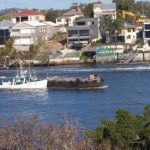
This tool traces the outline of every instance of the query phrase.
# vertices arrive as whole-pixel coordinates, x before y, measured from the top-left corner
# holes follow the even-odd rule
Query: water
[[[105,81],[105,85],[108,85],[108,88],[104,89],[92,90],[53,90],[49,89],[45,90],[6,90],[0,90],[0,122],[14,121],[17,115],[23,114],[30,116],[35,114],[39,114],[42,120],[46,122],[56,121],[61,122],[64,114],[66,113],[69,117],[74,119],[78,119],[83,127],[87,129],[92,129],[96,127],[100,122],[100,118],[106,118],[113,119],[115,115],[115,111],[119,108],[126,109],[136,114],[142,114],[144,106],[150,103],[150,66],[135,66],[106,68],[99,66],[75,66],[40,68],[35,68],[37,76],[41,77],[55,75],[61,76],[80,77],[86,77],[89,75],[94,73],[99,74],[103,77]],[[13,76],[16,74],[16,70],[0,70],[0,76]]]

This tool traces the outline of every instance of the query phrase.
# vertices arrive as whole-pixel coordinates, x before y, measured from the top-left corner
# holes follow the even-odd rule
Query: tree
[[[135,8],[134,9],[137,13],[138,14],[144,16],[142,15],[147,15],[145,16],[150,17],[150,8],[149,10],[150,6],[150,2],[146,1],[137,1],[135,4]]]
[[[121,10],[126,10],[131,11],[135,9],[133,9],[134,7],[135,1],[133,0],[113,0],[114,3],[116,3],[118,11]]]
[[[117,18],[116,20],[113,20],[109,17],[101,17],[100,26],[100,30],[102,34],[102,35],[106,35],[106,37],[110,39],[109,40],[107,39],[105,40],[111,42],[112,42],[112,35],[114,35],[120,31],[122,27],[122,22],[121,18]]]
[[[102,149],[102,146],[107,143],[108,144],[109,144],[110,149],[125,149],[136,150],[140,149],[147,150],[150,145],[150,105],[149,105],[144,108],[144,114],[142,115],[135,115],[125,110],[120,109],[116,112],[116,116],[113,122],[106,119],[105,119],[100,123],[102,124],[95,129],[95,130],[87,132],[88,137],[95,143],[95,147],[98,147]]]
[[[55,22],[57,17],[61,16],[64,11],[53,10],[49,10],[48,12],[47,10],[46,16],[46,20],[49,21]]]
[[[14,39],[12,38],[8,39],[5,43],[5,48],[3,48],[0,52],[0,60],[4,60],[6,56],[13,57],[15,57],[16,53],[16,51],[14,47],[13,48],[14,43]]]
[[[11,17],[10,14],[6,14],[4,15],[0,15],[0,21],[5,20],[10,20]]]
[[[93,5],[94,4],[90,3],[86,5],[85,4],[82,10],[84,15],[86,18],[90,18],[93,17]]]

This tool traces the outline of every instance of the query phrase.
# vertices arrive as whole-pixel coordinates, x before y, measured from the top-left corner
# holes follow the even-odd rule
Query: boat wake
[[[101,89],[105,89],[109,87],[108,85],[104,85],[104,86],[98,88]]]
[[[121,67],[107,68],[108,67],[104,68],[64,68],[57,70],[59,71],[63,72],[61,71],[68,72],[111,72],[126,71],[150,71],[150,66],[137,66],[135,67]],[[56,69],[55,70],[56,72]]]

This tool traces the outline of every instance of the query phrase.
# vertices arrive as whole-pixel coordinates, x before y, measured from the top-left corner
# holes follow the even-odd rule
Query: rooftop
[[[13,25],[13,29],[17,29],[26,28],[32,28],[44,26],[46,27],[46,24],[41,22],[35,21],[24,21],[26,22],[21,22],[17,24],[14,26]]]
[[[50,21],[46,21],[45,24],[55,27],[55,26],[59,26],[55,23]]]
[[[107,10],[110,9],[116,9],[116,4],[113,3],[109,4],[104,4],[100,2],[96,2],[95,4],[94,2],[93,9],[96,9],[97,7],[103,9]]]
[[[43,13],[39,11],[31,10],[21,10],[23,11],[19,11],[11,15],[14,17],[19,16],[28,16],[39,15],[43,15]]]
[[[75,9],[75,7],[71,9],[66,12],[61,16],[63,17],[58,17],[58,19],[61,18],[66,18],[66,19],[71,16],[79,15],[83,15],[83,14],[80,7],[76,7]]]
[[[0,22],[0,29],[8,29],[14,26],[16,24],[13,23],[9,20],[4,20]]]

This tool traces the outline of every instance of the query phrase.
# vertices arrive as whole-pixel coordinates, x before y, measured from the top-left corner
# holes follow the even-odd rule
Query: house
[[[12,14],[11,20],[13,23],[17,23],[25,21],[41,21],[41,22],[45,21],[45,17],[42,12],[33,10],[23,10],[19,11],[15,13]]]
[[[62,17],[60,17],[56,18],[56,24],[59,25],[66,27],[67,26],[73,26],[73,23],[77,17],[78,18],[83,17],[83,14],[80,8],[81,7],[75,7],[71,9],[63,14]]]
[[[72,45],[74,43],[80,43],[87,44],[93,40],[98,39],[100,38],[100,34],[98,24],[98,19],[96,18],[87,18],[83,19],[77,20],[74,22],[74,26],[67,27],[67,35],[68,33],[67,41],[67,45]]]
[[[19,50],[29,50],[30,45],[34,44],[34,45],[39,43],[39,42],[47,40],[47,25],[44,23],[36,21],[32,22],[21,22],[15,25],[11,30],[11,34],[10,36],[14,38],[15,38],[14,45],[15,48]]]
[[[94,18],[98,18],[104,16],[109,16],[113,19],[112,20],[116,19],[116,13],[117,15],[116,8],[116,4],[113,3],[109,4],[103,4],[102,2],[98,1],[99,2],[95,2],[93,5]]]
[[[123,28],[120,35],[119,33],[118,36],[120,37],[124,37],[121,39],[124,39],[124,43],[127,44],[134,44],[136,42],[137,36],[137,32],[139,31],[136,30],[136,26],[129,24],[125,23],[123,24]]]
[[[13,23],[9,20],[4,20],[0,22],[0,44],[3,44],[9,39],[10,35],[10,29],[16,24]]]

